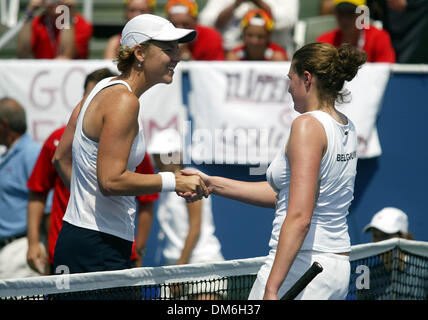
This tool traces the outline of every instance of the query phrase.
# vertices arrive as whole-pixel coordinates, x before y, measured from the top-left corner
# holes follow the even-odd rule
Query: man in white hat
[[[355,292],[355,300],[407,300],[426,299],[428,296],[428,276],[427,271],[420,268],[424,263],[424,257],[410,254],[398,247],[393,250],[388,250],[376,255],[372,256],[366,260],[370,272],[368,273],[369,279],[364,280],[367,287],[359,288],[352,287],[352,281],[349,292]],[[376,242],[394,238],[401,238],[413,240],[413,238],[409,232],[409,227],[408,217],[402,210],[392,207],[385,207],[374,215],[370,223],[364,228],[364,232],[372,231],[372,242]]]
[[[408,218],[406,214],[401,210],[393,207],[385,207],[374,215],[371,221],[363,230],[363,232],[371,231],[372,235],[372,242],[376,242],[386,240],[392,238],[399,237],[397,238],[413,239],[412,235],[408,231]]]

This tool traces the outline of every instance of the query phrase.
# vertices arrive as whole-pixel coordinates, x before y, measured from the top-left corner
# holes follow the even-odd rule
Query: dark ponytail
[[[367,57],[366,53],[355,49],[350,44],[346,43],[341,45],[338,49],[338,58],[336,68],[339,74],[338,76],[342,79],[347,81],[351,81],[356,75],[360,66],[366,62]]]
[[[307,71],[314,75],[318,78],[318,88],[320,100],[331,103],[337,101],[339,104],[345,102],[345,98],[349,95],[349,92],[343,91],[344,81],[351,81],[356,75],[360,67],[366,62],[367,56],[365,52],[356,49],[349,44],[345,43],[338,48],[326,43],[310,43],[297,50],[293,56],[292,60],[295,72],[299,75],[303,75],[304,71]]]

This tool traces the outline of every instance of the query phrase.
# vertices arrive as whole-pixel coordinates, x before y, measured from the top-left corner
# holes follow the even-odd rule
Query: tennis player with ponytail
[[[118,59],[119,76],[103,79],[95,87],[79,104],[73,112],[56,151],[54,158],[54,163],[60,176],[70,189],[70,199],[66,210],[54,253],[54,268],[65,265],[70,273],[113,270],[129,268],[132,244],[134,238],[135,196],[162,192],[190,192],[200,197],[207,195],[206,188],[200,177],[189,177],[169,172],[163,172],[159,174],[135,174],[135,168],[142,160],[145,154],[145,145],[141,117],[139,97],[151,87],[159,83],[171,83],[175,67],[179,61],[179,52],[178,43],[193,40],[196,35],[196,31],[176,28],[166,19],[145,13],[130,20],[123,29]]]
[[[203,180],[211,193],[256,205],[275,208],[275,216],[269,245],[271,249],[264,264],[259,271],[248,299],[279,299],[296,282],[316,260],[324,269],[295,299],[345,299],[347,292],[350,274],[349,254],[350,250],[350,242],[346,217],[352,200],[356,173],[357,134],[352,122],[335,108],[335,102],[342,102],[347,94],[343,89],[345,81],[351,81],[356,75],[359,68],[366,60],[366,54],[346,44],[337,49],[331,45],[323,43],[311,43],[295,51],[288,76],[290,80],[289,89],[294,102],[294,109],[302,114],[293,121],[288,141],[271,163],[267,171],[267,182],[244,182],[225,178],[206,175],[199,171],[183,171],[184,174],[198,174]],[[192,201],[194,197],[182,192],[181,195]]]

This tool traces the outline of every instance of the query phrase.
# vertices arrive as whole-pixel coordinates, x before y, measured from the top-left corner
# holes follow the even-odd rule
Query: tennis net
[[[74,274],[66,274],[66,268],[62,270],[65,274],[38,277],[4,280],[0,280],[0,299],[39,300],[171,300],[242,300],[247,299],[258,270],[264,261],[263,257],[225,261],[213,263],[203,263],[173,266],[136,268],[124,270]]]
[[[78,300],[204,300],[243,300],[247,299],[257,273],[264,261],[264,257],[248,258],[212,263],[206,263],[175,266],[135,268],[126,270],[77,274],[66,274],[66,269],[62,270],[65,274],[30,278],[0,280],[0,299],[39,300],[61,300],[65,299]],[[428,299],[428,243],[423,242],[398,239],[391,239],[386,241],[353,246],[350,257],[351,265],[351,274],[347,300],[374,299],[402,299],[423,300]]]
[[[380,242],[353,246],[350,257],[351,263],[351,274],[347,298],[349,300],[428,300],[428,243],[424,242],[409,240],[395,238]]]

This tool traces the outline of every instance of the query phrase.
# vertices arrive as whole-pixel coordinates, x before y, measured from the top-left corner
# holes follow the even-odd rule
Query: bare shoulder
[[[324,132],[324,129],[322,125],[316,118],[309,114],[303,114],[299,116],[293,121],[291,128],[291,130],[297,133],[301,133],[308,134],[312,133],[315,134],[322,132]]]
[[[295,119],[292,124],[290,133],[290,137],[287,143],[286,152],[288,153],[290,147],[293,146],[298,148],[303,147],[307,150],[321,150],[323,155],[327,147],[327,137],[323,125],[314,117],[309,114],[303,114]]]
[[[110,44],[114,44],[117,45],[119,43],[120,39],[120,35],[118,34],[112,36],[108,39],[108,43]]]
[[[114,114],[121,113],[138,113],[140,104],[138,98],[124,86],[120,85],[116,85],[109,88],[107,87],[100,98],[99,103],[106,107],[106,108]]]

